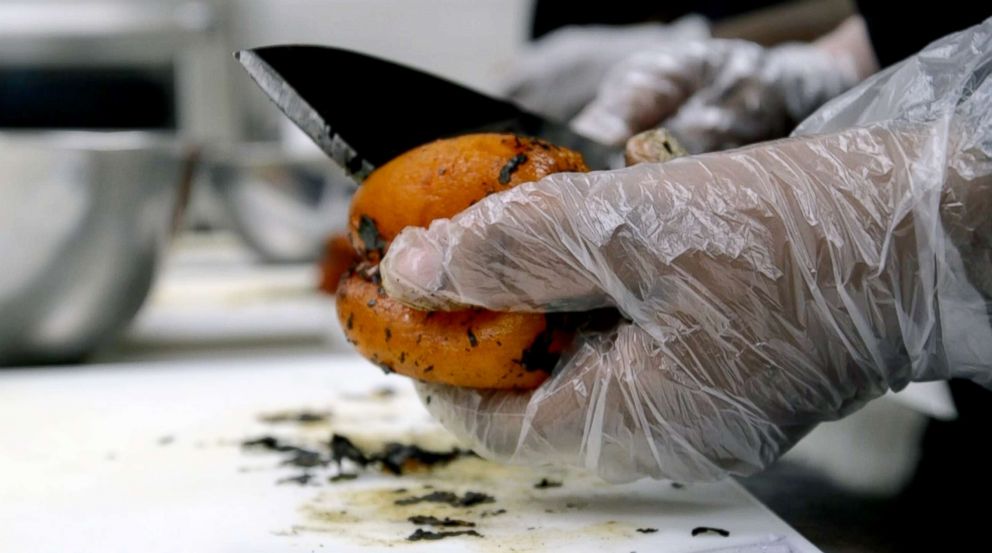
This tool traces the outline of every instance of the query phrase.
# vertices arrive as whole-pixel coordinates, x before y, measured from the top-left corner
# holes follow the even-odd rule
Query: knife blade
[[[404,152],[435,139],[473,132],[510,132],[542,138],[581,153],[592,169],[604,169],[616,166],[623,154],[620,150],[597,143],[573,132],[565,125],[525,111],[511,103],[500,100],[426,72],[356,52],[330,47],[306,45],[280,45],[238,51],[235,56],[247,72],[276,105],[328,155],[356,180],[361,181],[375,168]]]

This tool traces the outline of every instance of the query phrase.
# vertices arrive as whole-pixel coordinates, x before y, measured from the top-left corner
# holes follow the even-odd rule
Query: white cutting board
[[[775,544],[761,551],[813,552],[818,550],[732,482],[674,488],[669,482],[645,481],[613,487],[570,471],[503,467],[470,458],[431,473],[413,477],[364,474],[355,481],[326,483],[326,470],[317,486],[274,483],[301,470],[278,466],[279,456],[244,451],[238,445],[243,439],[271,433],[300,443],[326,439],[332,429],[366,441],[417,436],[420,441],[440,447],[451,440],[426,414],[405,378],[385,376],[355,356],[326,354],[301,357],[95,365],[53,369],[0,370],[0,552],[188,552],[371,551],[408,548],[418,551],[711,551],[751,544]],[[477,521],[482,538],[458,537],[436,542],[406,542],[414,527],[405,516],[428,513]],[[392,498],[419,493],[428,486],[460,493],[471,489],[496,496],[496,503],[467,509],[445,507],[395,507]],[[331,425],[266,424],[258,419],[262,413],[304,409],[332,410]],[[697,525],[727,529],[731,536],[690,536]],[[536,489],[532,485],[544,477],[564,482],[560,488]],[[392,397],[378,397],[370,392],[384,385],[396,390]],[[481,517],[482,510],[507,509],[499,516]],[[657,528],[655,533],[637,533],[637,528]]]

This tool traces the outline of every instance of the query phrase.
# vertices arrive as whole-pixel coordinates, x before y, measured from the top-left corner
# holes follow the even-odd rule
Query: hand
[[[595,26],[567,27],[553,32],[543,37],[524,50],[510,67],[503,86],[508,97],[526,109],[563,121],[568,121],[593,99],[603,78],[611,67],[632,53],[664,44],[709,37],[707,21],[700,17],[687,17],[667,25],[649,24],[630,26]]]
[[[583,310],[614,305],[629,319],[611,330],[583,335],[546,383],[531,393],[503,393],[418,384],[430,412],[485,456],[518,463],[555,463],[586,467],[613,481],[647,476],[701,481],[757,471],[775,460],[818,422],[844,416],[873,398],[912,381],[963,376],[992,387],[992,334],[988,302],[973,282],[974,270],[989,258],[987,194],[992,187],[991,125],[992,80],[984,69],[992,60],[991,22],[949,38],[926,53],[927,64],[912,60],[859,87],[802,126],[803,136],[734,151],[589,174],[556,174],[485,199],[451,220],[438,220],[428,229],[407,229],[393,242],[381,266],[386,292],[416,306],[445,309],[468,304],[498,310]]]
[[[860,80],[857,61],[843,49],[832,49],[810,44],[788,44],[768,49],[748,41],[711,39],[671,43],[636,53],[613,68],[605,77],[596,97],[573,121],[574,130],[607,144],[621,144],[636,133],[661,125],[673,132],[691,153],[715,151],[784,136],[799,122],[828,100],[838,95]]]

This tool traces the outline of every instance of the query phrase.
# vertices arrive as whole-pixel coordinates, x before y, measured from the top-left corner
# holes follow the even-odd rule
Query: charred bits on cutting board
[[[393,398],[396,394],[396,390],[388,386],[379,386],[373,390],[372,394],[371,394],[373,398],[380,399]]]
[[[241,443],[242,447],[248,449],[260,449],[278,452],[284,452],[314,454],[318,453],[311,450],[283,442],[272,436],[263,436],[258,438],[246,440]]]
[[[474,455],[471,451],[456,449],[444,452],[429,451],[415,445],[391,442],[386,444],[382,452],[372,453],[365,453],[348,438],[338,434],[334,434],[330,442],[331,460],[340,465],[342,461],[346,459],[364,467],[371,465],[379,465],[385,470],[395,475],[401,475],[408,471],[427,468],[437,465],[446,464],[460,457]]]
[[[409,541],[426,541],[424,540],[434,541],[451,537],[462,536],[469,536],[482,538],[483,536],[474,530],[460,531],[440,531],[442,532],[425,531],[421,529],[417,529],[415,532],[406,538]]]
[[[455,507],[471,507],[480,504],[495,502],[495,498],[483,493],[471,491],[466,492],[464,496],[459,496],[451,491],[435,491],[422,496],[415,496],[396,500],[394,503],[401,506],[417,504],[422,502],[443,503]]]
[[[426,468],[440,464],[446,464],[460,457],[471,454],[463,450],[457,449],[446,452],[434,452],[425,450],[415,445],[388,443],[382,452],[372,457],[373,461],[379,463],[388,471],[396,475],[400,475],[409,470]]]
[[[304,410],[295,412],[291,411],[260,415],[258,420],[264,423],[270,424],[302,423],[300,424],[326,422],[330,417],[332,413],[325,411],[319,412],[315,411]]]
[[[722,537],[729,537],[730,533],[729,531],[723,529],[711,527],[696,527],[690,532],[693,537],[701,536],[699,535],[713,534],[718,535]]]
[[[645,534],[649,534],[658,532],[658,528],[638,528],[635,530],[639,533]]]
[[[366,470],[370,465],[398,476],[407,472],[428,469],[434,466],[445,464],[463,456],[475,456],[471,450],[456,449],[439,452],[426,450],[418,446],[392,442],[386,444],[381,452],[367,453],[357,446],[347,437],[335,433],[326,445],[328,452],[309,449],[286,443],[272,436],[264,436],[243,441],[241,445],[244,449],[269,451],[285,455],[280,465],[308,469],[324,467],[332,462],[338,465],[338,474],[328,478],[329,483],[355,479],[359,474],[342,472],[342,463],[346,460]],[[491,497],[469,491],[463,498],[452,494],[450,498],[422,499],[428,501],[452,502],[458,506],[470,506],[479,503],[492,501]],[[314,477],[308,473],[280,480],[278,484],[293,483],[305,485],[313,481]],[[388,398],[394,391],[384,386],[377,393]]]
[[[284,443],[271,436],[264,436],[259,438],[242,441],[242,447],[248,449],[259,449],[283,453],[291,453],[292,456],[284,460],[280,465],[287,465],[296,466],[302,468],[309,468],[326,465],[328,461],[322,457],[320,453],[316,451]]]
[[[340,466],[343,460],[349,460],[363,467],[369,464],[369,460],[362,450],[357,447],[349,438],[335,433],[332,436],[330,443],[331,460]]]
[[[528,159],[526,155],[521,153],[516,155],[512,158],[500,169],[499,176],[499,183],[505,185],[509,184],[513,173]]]
[[[546,478],[543,478],[538,482],[532,486],[537,489],[542,489],[562,487],[563,482],[550,480]]]
[[[446,517],[442,519],[428,515],[416,515],[408,517],[407,521],[417,525],[448,527],[474,527],[477,525],[473,522]]]
[[[284,478],[277,480],[276,484],[288,484],[292,483],[304,486],[310,483],[314,478],[312,474],[308,473],[303,473],[298,475]]]
[[[282,443],[274,437],[270,436],[264,436],[257,438],[243,441],[241,445],[244,448],[264,449],[272,451],[291,451],[295,448]]]
[[[280,465],[289,465],[304,468],[311,468],[328,464],[328,461],[321,456],[318,452],[302,449],[300,449],[294,452],[293,456],[283,461]]]

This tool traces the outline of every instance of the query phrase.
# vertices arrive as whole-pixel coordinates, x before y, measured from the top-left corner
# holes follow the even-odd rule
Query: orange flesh
[[[547,378],[560,352],[570,343],[573,333],[544,314],[500,313],[477,309],[449,312],[427,312],[414,309],[386,297],[380,286],[368,277],[374,270],[359,270],[343,278],[337,288],[337,314],[347,337],[362,355],[387,370],[422,380],[470,388],[533,389]],[[432,142],[401,155],[373,172],[356,192],[349,213],[350,243],[366,262],[377,263],[393,238],[408,226],[427,227],[436,218],[450,218],[485,197],[556,172],[589,170],[578,153],[539,140],[506,134],[476,134]]]
[[[477,309],[449,312],[429,312],[413,309],[387,297],[376,285],[355,272],[342,280],[337,293],[338,312],[346,336],[361,354],[386,370],[422,380],[474,388],[529,389],[537,387],[548,375],[549,366],[541,366],[540,362],[559,353],[570,340],[571,334],[566,330],[550,330],[546,316],[542,314],[504,313]]]

